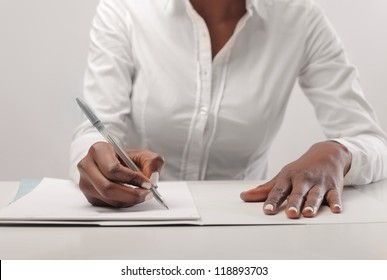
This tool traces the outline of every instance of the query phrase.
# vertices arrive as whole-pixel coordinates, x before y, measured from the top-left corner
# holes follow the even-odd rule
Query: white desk
[[[207,226],[154,226],[130,227],[26,226],[0,226],[0,259],[387,259],[387,222],[368,223],[294,225]],[[367,195],[387,203],[387,180],[358,188]],[[205,201],[205,197],[201,198],[197,196],[198,190],[205,191],[204,186],[208,189],[208,182],[190,182],[189,186],[200,211],[200,207]],[[0,188],[18,187],[16,182],[1,182]],[[239,186],[237,192],[243,191],[247,188]],[[226,183],[226,187],[231,187],[230,183]],[[359,205],[360,208],[368,205]]]

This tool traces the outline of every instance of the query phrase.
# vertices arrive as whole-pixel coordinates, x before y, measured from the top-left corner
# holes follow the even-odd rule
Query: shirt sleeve
[[[125,133],[131,108],[130,97],[134,72],[133,60],[131,56],[130,32],[125,14],[125,8],[121,2],[117,0],[102,0],[99,4],[92,25],[90,33],[90,45],[86,71],[84,79],[84,85],[83,92],[84,98],[96,114],[110,131],[117,137],[119,141],[124,142]],[[79,173],[77,169],[77,164],[87,153],[89,148],[96,142],[105,140],[86,118],[75,130],[70,149],[70,176],[77,184],[79,180]]]
[[[366,100],[359,83],[357,70],[349,61],[344,50],[343,46],[336,33],[321,10],[314,3],[306,15],[305,49],[303,62],[300,69],[299,80],[301,88],[314,107],[316,115],[327,137],[346,146],[352,154],[352,161],[350,170],[344,178],[344,185],[350,185],[367,184],[387,177],[387,139],[385,134],[378,123],[377,118],[373,110]]]

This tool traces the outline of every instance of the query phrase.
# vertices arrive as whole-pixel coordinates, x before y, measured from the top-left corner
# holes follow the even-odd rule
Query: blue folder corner
[[[21,179],[19,183],[19,187],[14,199],[14,201],[22,197],[34,189],[41,181],[41,179]]]

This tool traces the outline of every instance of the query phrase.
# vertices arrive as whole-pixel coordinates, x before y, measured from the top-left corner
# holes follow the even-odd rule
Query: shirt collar
[[[262,19],[266,19],[267,15],[266,7],[264,2],[266,1],[264,0],[246,0],[246,8],[248,9],[251,7]],[[184,2],[190,0],[164,0],[164,8],[167,13],[175,14],[185,3]]]

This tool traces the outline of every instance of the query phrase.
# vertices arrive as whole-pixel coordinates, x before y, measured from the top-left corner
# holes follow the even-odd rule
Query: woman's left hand
[[[333,213],[340,213],[342,209],[341,195],[343,187],[344,176],[349,171],[351,162],[351,154],[346,147],[337,142],[331,141],[316,143],[304,154],[297,160],[287,165],[272,179],[264,184],[245,192],[241,193],[241,198],[247,202],[264,202],[263,207],[264,212],[269,215],[277,214],[286,198],[285,212],[288,218],[299,218],[301,214],[305,217],[315,217],[324,199]]]

